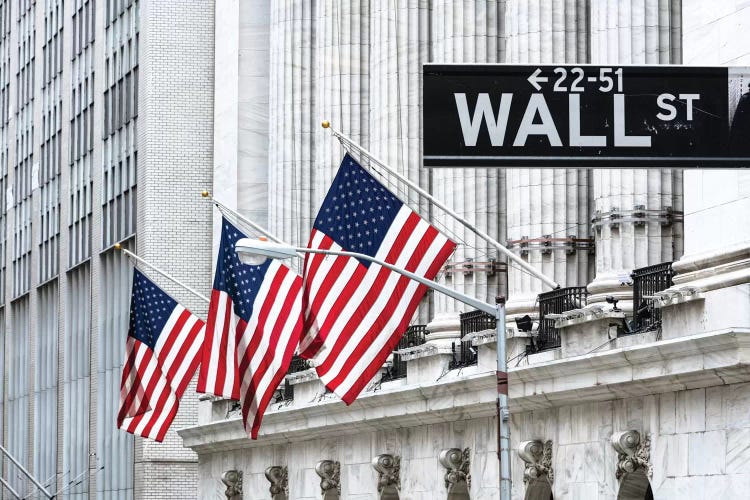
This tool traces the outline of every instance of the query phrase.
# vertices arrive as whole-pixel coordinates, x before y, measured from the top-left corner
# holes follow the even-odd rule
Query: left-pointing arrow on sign
[[[539,83],[543,83],[548,81],[548,78],[539,76],[541,69],[537,68],[528,78],[529,83],[538,91],[542,89]]]

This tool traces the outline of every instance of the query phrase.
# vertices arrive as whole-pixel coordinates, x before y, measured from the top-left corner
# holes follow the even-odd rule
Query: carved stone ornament
[[[320,485],[322,494],[325,496],[329,490],[334,490],[339,493],[341,492],[340,481],[340,465],[339,461],[323,460],[316,464],[315,470],[321,479]]]
[[[466,447],[463,451],[457,448],[443,449],[439,456],[440,463],[448,470],[444,476],[446,489],[464,481],[469,488],[471,483],[470,466],[470,449]]]
[[[525,463],[524,478],[524,483],[528,483],[529,481],[540,478],[542,476],[546,476],[551,483],[554,478],[554,472],[552,466],[552,441],[548,440],[543,443],[539,440],[526,441],[521,443],[518,450],[519,456]]]
[[[271,466],[266,469],[265,474],[266,477],[271,484],[270,488],[269,488],[272,498],[276,498],[277,495],[288,495],[288,470],[287,466]]]
[[[242,500],[243,488],[242,482],[243,480],[243,475],[242,471],[234,470],[230,470],[223,473],[221,477],[221,480],[226,486],[225,494],[228,500]]]
[[[400,457],[387,454],[382,454],[373,458],[372,463],[373,468],[378,472],[378,492],[382,493],[385,488],[394,487],[400,490]]]
[[[616,475],[618,480],[625,474],[643,468],[649,478],[651,478],[653,473],[652,466],[650,459],[650,435],[646,434],[643,441],[639,432],[635,430],[630,430],[613,434],[611,440],[613,446],[618,453],[618,459]]]

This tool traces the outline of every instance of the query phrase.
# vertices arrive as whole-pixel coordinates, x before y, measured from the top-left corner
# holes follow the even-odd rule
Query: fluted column
[[[593,173],[595,206],[594,222],[596,245],[596,278],[589,285],[589,303],[602,302],[609,295],[621,299],[619,306],[626,310],[632,310],[632,288],[623,285],[632,269],[678,258],[682,253],[683,239],[681,222],[670,222],[670,213],[682,214],[682,171],[669,169],[595,169]],[[592,64],[660,64],[681,62],[680,0],[610,0],[590,2],[591,44]]]
[[[334,175],[340,164],[344,150],[336,139],[332,138],[318,124],[324,119],[328,119],[338,129],[365,147],[368,147],[369,77],[369,0],[353,0],[344,2],[337,0],[322,0],[316,3],[315,38],[315,92],[313,106],[317,128],[314,132],[315,147],[314,156],[315,167],[314,188],[316,211],[330,187]]]
[[[590,211],[589,196],[590,169],[517,168],[508,170],[507,181],[508,245],[526,258],[530,264],[563,286],[581,286],[587,284],[591,277],[589,251],[590,231],[588,221]],[[507,33],[507,62],[523,64],[563,64],[586,63],[588,55],[588,34],[585,20],[586,0],[551,0],[545,3],[534,0],[510,0],[507,5],[506,19]],[[536,296],[550,289],[539,280],[511,264],[508,270],[508,295],[507,312],[510,319],[527,314],[537,317]]]
[[[492,1],[434,0],[431,20],[432,62],[486,62],[491,63],[503,61],[504,48],[503,37],[503,13],[505,2]],[[500,203],[505,181],[504,171],[494,168],[471,168],[451,169],[437,168],[432,171],[434,195],[479,228],[502,242],[505,238],[505,203]],[[497,251],[462,226],[438,210],[433,210],[433,220],[438,226],[459,241],[460,245],[449,264],[466,264],[473,261],[486,262],[497,258]],[[473,271],[468,269],[442,274],[441,282],[471,296],[493,303],[501,287],[501,272],[492,274],[484,270]],[[435,294],[435,312],[466,311],[467,307],[443,296]],[[426,124],[426,126],[439,126],[439,124]]]
[[[369,120],[369,150],[399,172],[426,189],[430,189],[431,171],[421,167],[422,147],[421,123],[422,109],[419,103],[422,64],[428,60],[430,12],[428,0],[419,0],[415,2],[374,1],[370,3]],[[393,182],[389,187],[396,189],[399,196],[406,201],[424,217],[429,219],[430,205],[406,187]],[[431,318],[426,300],[415,321],[424,324]]]
[[[269,229],[279,237],[292,244],[306,245],[316,208],[313,201],[312,188],[317,171],[313,159],[313,135],[321,133],[318,117],[314,116],[311,104],[313,99],[314,49],[312,45],[315,14],[312,3],[306,0],[272,0],[271,5],[271,18],[270,35],[271,41],[269,107],[269,162],[268,171]]]

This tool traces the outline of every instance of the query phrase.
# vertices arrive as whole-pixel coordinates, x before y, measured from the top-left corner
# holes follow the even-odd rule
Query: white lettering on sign
[[[699,94],[679,94],[679,98],[686,101],[686,118],[689,122],[693,120],[693,105],[692,101],[701,99]]]
[[[651,136],[629,136],[625,134],[625,105],[624,94],[614,94],[614,147],[651,147]]]
[[[495,117],[488,93],[479,93],[473,116],[469,117],[468,105],[465,93],[455,93],[454,95],[465,144],[467,146],[476,146],[477,139],[483,121],[486,121],[492,146],[503,146],[512,97],[512,94],[502,93],[501,98],[498,117]]]
[[[580,94],[569,94],[569,140],[571,146],[601,147],[606,146],[606,136],[581,136],[581,115]]]
[[[527,79],[532,86],[538,91],[542,89],[540,83],[546,83],[549,79],[546,77],[540,77],[541,69],[537,68]]]
[[[655,116],[662,121],[673,121],[677,116],[677,108],[671,103],[676,99],[683,101],[685,101],[686,115],[686,121],[693,121],[693,100],[700,100],[700,94],[681,94],[677,97],[670,93],[662,93],[657,98],[657,106],[667,114],[660,112]]]
[[[509,116],[514,97],[512,93],[501,93],[499,106],[496,114],[493,108],[489,93],[479,93],[472,113],[469,109],[466,93],[454,93],[454,97],[465,145],[469,147],[476,147],[479,135],[485,122],[491,145],[495,147],[504,147]],[[543,93],[532,93],[529,98],[513,142],[514,147],[525,147],[529,136],[545,136],[552,147],[563,147],[555,120],[551,113]],[[568,93],[568,129],[569,145],[575,147],[607,147],[607,135],[583,135],[581,131],[581,93]],[[652,136],[648,135],[627,135],[626,130],[626,118],[625,93],[613,93],[612,115],[614,124],[613,138],[615,147],[651,147]],[[675,103],[680,101],[685,107],[685,120],[693,121],[694,101],[700,100],[700,94],[679,94],[663,93],[657,96],[656,103],[660,111],[656,114],[656,118],[663,121],[672,121],[681,113]],[[609,75],[610,70],[600,72],[600,81],[605,82],[604,89],[614,88],[614,82]],[[542,81],[535,71],[530,82],[536,86]]]
[[[660,120],[665,121],[671,121],[675,119],[677,114],[676,107],[670,103],[676,98],[673,94],[667,93],[662,93],[657,98],[657,106],[661,109],[667,112],[667,115],[661,112],[657,113],[656,117]]]
[[[513,146],[516,147],[524,147],[529,135],[546,135],[551,145],[556,147],[563,146],[554,122],[543,94],[537,93],[533,93],[530,98],[517,133]],[[538,113],[542,123],[534,123],[534,119]]]

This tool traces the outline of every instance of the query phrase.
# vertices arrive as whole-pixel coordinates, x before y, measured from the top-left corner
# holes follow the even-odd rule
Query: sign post
[[[424,68],[423,108],[424,112],[424,167],[490,167],[494,166],[579,167],[724,167],[750,166],[750,68],[667,66],[515,65],[458,65],[426,64]]]

